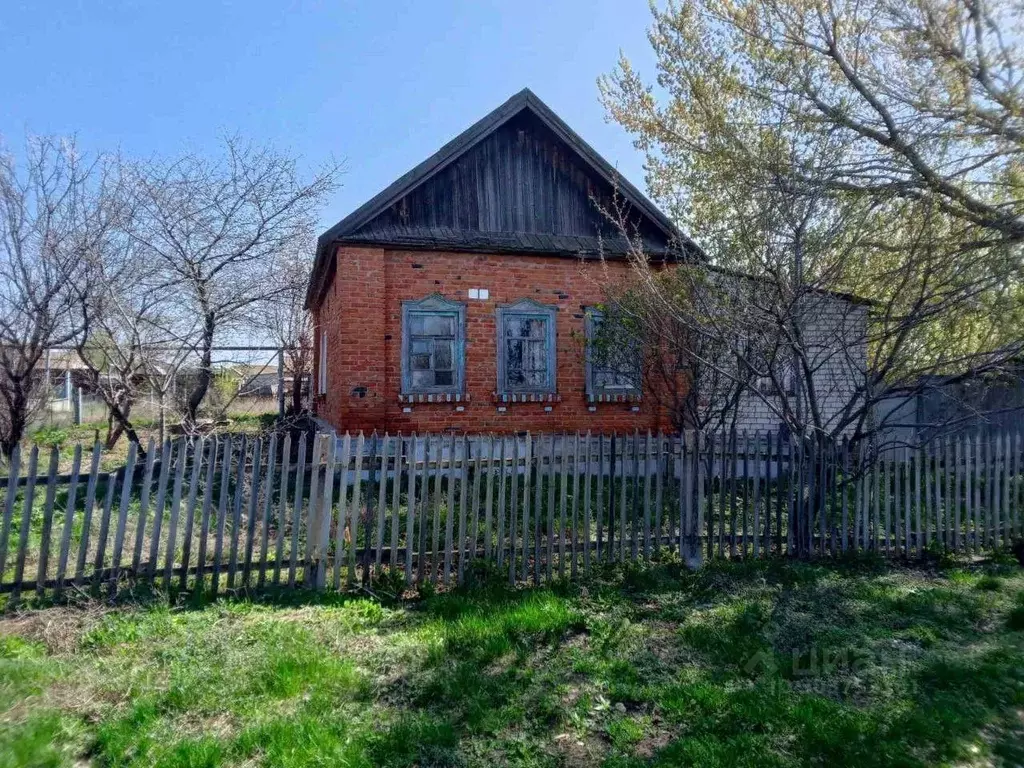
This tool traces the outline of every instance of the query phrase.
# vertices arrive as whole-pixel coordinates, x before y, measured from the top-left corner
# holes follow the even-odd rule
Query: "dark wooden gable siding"
[[[526,109],[497,129],[454,162],[414,188],[345,239],[414,240],[418,234],[425,239],[482,242],[491,234],[518,233],[517,241],[543,251],[546,243],[563,242],[573,237],[579,242],[592,241],[599,235],[613,240],[618,229],[602,214],[594,200],[607,207],[613,203],[614,187],[591,170],[578,154]],[[631,218],[647,245],[657,252],[668,247],[667,236],[646,217],[634,212]]]

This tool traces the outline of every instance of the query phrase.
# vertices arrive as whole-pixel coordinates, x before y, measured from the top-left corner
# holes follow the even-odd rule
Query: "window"
[[[402,332],[402,394],[461,393],[464,380],[464,364],[465,308],[463,304],[449,301],[438,295],[433,295],[422,300],[403,303]]]
[[[497,311],[498,355],[498,394],[555,394],[555,348],[556,334],[555,307],[545,305],[529,300],[522,300],[514,304],[500,307]]]
[[[766,396],[793,396],[795,380],[792,361],[787,361],[777,344],[771,344],[766,340],[747,335],[741,338],[742,355],[738,353],[738,365],[741,376],[745,373],[750,385],[759,393]]]
[[[325,329],[320,329],[319,350],[318,377],[318,394],[326,394],[327,388],[327,335]]]
[[[619,395],[635,397],[640,394],[640,355],[635,338],[620,324],[597,308],[587,308],[585,324],[587,345],[586,366],[586,378],[587,394],[590,399],[606,395]]]

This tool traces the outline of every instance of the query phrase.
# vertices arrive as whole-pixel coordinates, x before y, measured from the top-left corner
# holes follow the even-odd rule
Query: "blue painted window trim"
[[[465,379],[465,304],[448,300],[439,294],[433,294],[420,300],[402,302],[401,374],[403,395],[420,394],[463,394]],[[413,386],[410,347],[410,321],[413,316],[439,315],[456,318],[454,373],[453,385],[435,386]]]
[[[496,313],[497,349],[497,390],[499,395],[524,394],[555,394],[557,390],[557,331],[556,327],[557,307],[540,303],[529,299],[523,299],[511,304],[498,306]],[[515,317],[526,318],[541,318],[546,320],[546,371],[547,385],[542,387],[518,386],[510,386],[507,381],[505,339],[505,324],[507,320]]]
[[[595,307],[586,307],[585,312],[585,331],[586,343],[585,366],[585,379],[586,393],[588,397],[595,397],[601,395],[624,395],[635,396],[641,393],[640,381],[641,373],[639,360],[637,366],[635,383],[628,388],[597,386],[594,379],[595,369],[599,368],[593,362],[593,346],[596,335],[596,325],[595,320],[602,320],[606,313]]]

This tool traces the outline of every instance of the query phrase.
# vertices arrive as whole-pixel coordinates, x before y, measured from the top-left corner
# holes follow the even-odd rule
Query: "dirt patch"
[[[51,656],[70,652],[76,648],[82,636],[101,621],[104,615],[113,609],[101,603],[91,603],[86,605],[64,606],[32,611],[0,617],[0,634],[17,636],[33,642],[42,642]]]
[[[552,750],[564,766],[595,766],[602,765],[607,755],[607,747],[602,740],[589,735],[581,737],[572,733],[561,733],[554,737]]]

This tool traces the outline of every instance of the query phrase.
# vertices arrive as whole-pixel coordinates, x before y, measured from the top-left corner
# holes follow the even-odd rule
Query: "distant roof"
[[[698,246],[531,91],[523,89],[321,235],[306,299],[307,307],[315,303],[328,281],[332,245],[340,242],[413,248],[574,256],[624,255],[630,244],[596,207],[596,200],[623,202],[632,228],[652,255],[669,259],[685,258],[706,259]]]

